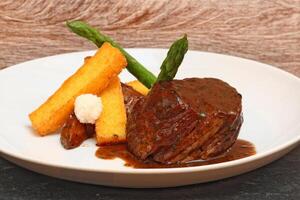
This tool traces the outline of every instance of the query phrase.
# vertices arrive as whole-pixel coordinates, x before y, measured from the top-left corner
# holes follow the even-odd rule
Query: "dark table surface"
[[[74,200],[79,199],[101,199],[105,200],[124,199],[137,199],[141,200],[154,199],[174,199],[178,200],[189,199],[214,200],[216,199],[229,200],[241,199],[250,200],[256,199],[261,200],[267,199],[274,200],[300,200],[300,145],[298,147],[281,159],[257,170],[238,176],[219,181],[209,183],[173,188],[151,189],[134,189],[116,188],[92,185],[78,183],[66,181],[38,174],[19,167],[1,158],[0,159],[0,200],[11,200],[26,199],[30,200],[41,199],[53,199],[57,200],[64,199],[70,199]]]

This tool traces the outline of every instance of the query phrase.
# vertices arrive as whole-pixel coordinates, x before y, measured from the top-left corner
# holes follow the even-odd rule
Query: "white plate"
[[[293,75],[267,65],[253,61],[230,56],[192,51],[188,52],[176,78],[193,77],[214,77],[222,79],[238,89],[243,97],[243,104],[244,122],[239,137],[250,141],[256,145],[257,155],[234,161],[206,166],[166,169],[136,169],[125,167],[122,160],[100,160],[94,155],[97,148],[94,141],[90,139],[77,149],[67,151],[61,146],[58,134],[44,137],[36,136],[31,129],[27,115],[39,105],[70,75],[81,65],[85,56],[92,55],[93,51],[58,55],[25,62],[0,71],[0,151],[3,157],[25,168],[47,175],[69,180],[110,186],[133,187],[165,187],[192,184],[216,180],[240,174],[260,167],[284,155],[298,144],[300,139],[300,80]],[[158,73],[160,65],[166,54],[166,50],[158,49],[129,49],[128,51],[152,71]],[[124,82],[134,78],[125,70],[120,76]]]

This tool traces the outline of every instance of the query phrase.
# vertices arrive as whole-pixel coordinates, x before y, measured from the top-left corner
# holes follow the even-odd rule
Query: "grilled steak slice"
[[[79,146],[87,139],[94,136],[95,132],[94,125],[92,124],[82,124],[76,117],[74,113],[72,113],[69,117],[61,131],[60,139],[61,143],[65,149],[71,149],[75,148]]]
[[[233,145],[237,138],[242,122],[242,114],[241,95],[232,87],[228,84],[220,80],[211,78],[190,78],[182,80],[165,81],[155,84],[150,93],[144,98],[139,99],[128,116],[127,127],[127,137],[128,147],[131,152],[141,159],[151,158],[157,162],[166,163],[175,163],[186,162],[198,159],[208,159],[219,155],[227,151]]]

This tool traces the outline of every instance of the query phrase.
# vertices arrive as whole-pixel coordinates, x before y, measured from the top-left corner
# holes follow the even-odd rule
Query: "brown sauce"
[[[243,140],[238,139],[229,151],[219,157],[208,160],[204,160],[194,161],[186,163],[180,164],[169,164],[171,165],[157,163],[149,159],[144,161],[140,160],[128,151],[126,144],[118,145],[104,146],[99,148],[96,152],[96,156],[102,159],[112,159],[119,158],[125,161],[125,166],[136,168],[170,168],[183,167],[200,166],[213,164],[236,160],[250,156],[256,154],[255,146],[250,142]]]

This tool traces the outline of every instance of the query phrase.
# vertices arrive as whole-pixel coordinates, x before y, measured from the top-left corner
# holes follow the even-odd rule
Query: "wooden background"
[[[64,25],[66,20],[77,19],[82,19],[99,28],[105,33],[111,36],[125,47],[168,47],[173,40],[184,33],[188,34],[191,49],[229,54],[257,60],[274,65],[300,76],[300,0],[294,0],[206,0],[112,0],[108,1],[86,0],[74,0],[70,1],[54,0],[0,0],[0,69],[23,61],[54,54],[91,49],[95,48],[92,44],[70,33]]]

